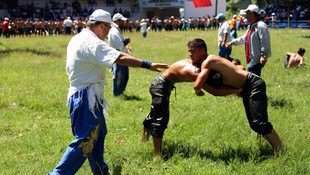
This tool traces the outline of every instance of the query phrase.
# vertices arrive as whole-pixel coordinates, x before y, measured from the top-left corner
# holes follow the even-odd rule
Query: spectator
[[[237,38],[237,16],[235,15],[233,15],[233,18],[230,23],[230,27],[231,33],[230,32],[231,37]]]
[[[128,53],[131,51],[131,47],[127,46],[130,42],[130,37],[124,38],[121,32],[120,28],[124,26],[125,24],[124,22],[128,19],[119,13],[118,13],[113,16],[113,20],[116,25],[111,28],[108,35],[108,42],[109,46],[114,48],[119,51],[123,53]],[[114,97],[118,96],[124,93],[124,92],[126,88],[129,77],[129,71],[128,66],[118,65],[120,64],[113,64],[112,70],[113,74],[113,93]]]
[[[145,19],[142,19],[141,22],[140,26],[141,25],[142,34],[145,39],[147,35],[147,23]]]
[[[63,24],[65,27],[65,31],[66,33],[64,34],[69,35],[71,35],[71,30],[73,26],[73,23],[70,17],[66,17],[68,18],[64,20],[64,24]]]
[[[2,23],[3,27],[3,37],[4,35],[7,39],[8,38],[10,37],[9,24],[9,18],[6,17],[4,20],[3,25]]]
[[[223,13],[219,13],[215,18],[216,18],[219,24],[218,33],[218,41],[219,51],[218,49],[219,56],[220,56],[227,59],[227,60],[232,61],[232,57],[231,59],[230,56],[232,49],[231,47],[226,47],[225,44],[231,41],[230,28],[229,24],[226,19],[224,14]]]
[[[272,23],[272,28],[276,28],[277,23],[277,19],[275,15],[275,13],[272,13],[271,19]]]
[[[270,37],[267,25],[263,22],[259,20],[260,13],[259,9],[256,5],[252,4],[250,5],[249,5],[247,9],[242,12],[246,12],[246,17],[249,23],[251,23],[251,24],[248,28],[246,33],[242,36],[226,44],[226,47],[231,47],[231,45],[245,45],[245,50],[247,63],[249,64],[246,70],[249,72],[253,72],[255,74],[259,76],[261,75],[261,71],[265,64],[266,64],[267,60],[271,55],[271,50]]]

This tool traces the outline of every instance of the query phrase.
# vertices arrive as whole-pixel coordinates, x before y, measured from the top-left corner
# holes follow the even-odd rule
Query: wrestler
[[[170,95],[175,83],[186,82],[194,82],[196,79],[200,71],[200,66],[203,61],[207,58],[207,49],[206,45],[204,41],[200,39],[196,39],[189,41],[188,45],[189,57],[192,59],[184,59],[176,62],[169,67],[165,72],[154,79],[150,86],[150,91],[152,98],[151,110],[143,122],[144,128],[143,127],[142,142],[146,139],[148,140],[149,135],[153,135],[154,161],[161,150],[162,140],[164,132],[167,127],[169,119],[169,101]],[[202,88],[206,89],[213,88],[222,87],[222,76],[213,70],[207,81],[207,84]],[[240,92],[242,89],[235,89],[228,87],[226,87],[225,91],[221,91],[221,95],[226,95]]]
[[[217,72],[222,75],[223,79],[223,84],[238,89],[242,88],[240,95],[243,99],[243,101],[246,112],[247,117],[251,128],[256,132],[263,135],[276,150],[282,150],[282,143],[277,133],[273,128],[272,124],[268,121],[267,106],[266,86],[264,80],[252,73],[246,71],[239,68],[229,61],[218,56],[214,55],[207,55],[207,59],[205,59],[201,66],[201,71],[198,76],[194,84],[194,88],[198,96],[204,95],[203,91],[201,90],[204,86],[211,71],[212,70]],[[219,95],[223,89],[221,88],[210,88],[204,90],[214,95]]]

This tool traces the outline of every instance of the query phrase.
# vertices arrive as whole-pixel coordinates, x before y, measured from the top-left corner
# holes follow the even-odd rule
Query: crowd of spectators
[[[19,6],[9,11],[11,18],[7,20],[8,25],[8,29],[4,29],[3,24],[5,18],[0,18],[0,36],[15,36],[17,35],[24,36],[24,35],[28,36],[32,34],[40,36],[44,35],[48,35],[52,36],[62,34],[79,33],[86,25],[88,16],[94,11],[93,6],[96,5],[96,0],[88,0],[89,5],[89,9],[83,9],[79,1],[80,0],[73,0],[71,4],[66,3],[61,3],[58,1],[50,0],[50,2],[45,4],[43,8],[38,4],[34,5],[33,1],[29,4]],[[204,30],[217,29],[218,25],[217,21],[214,17],[206,16],[195,19],[191,17],[187,19],[173,16],[162,19],[155,16],[149,19],[143,19],[147,24],[147,30],[152,31],[171,31]],[[268,23],[273,20],[287,20],[287,6],[283,5],[270,5],[265,7],[265,23]],[[114,7],[114,9],[111,13],[112,16],[117,13],[121,13],[124,17],[128,18],[124,27],[120,28],[124,32],[134,32],[132,31],[140,32],[141,26],[141,20],[131,21],[130,19],[131,15],[130,12],[121,8]],[[310,15],[309,4],[296,3],[291,5],[291,20],[306,20],[310,19]],[[246,18],[238,17],[237,24],[238,28],[245,26],[246,28],[247,23]],[[115,2],[113,0],[106,0],[107,3]],[[7,30],[6,34],[4,35],[4,30]],[[118,4],[123,1],[119,0]]]
[[[296,2],[298,3],[293,3],[289,4],[290,6],[290,19],[293,20],[309,20],[310,18],[310,3],[300,2]],[[279,4],[275,5],[269,5],[265,8],[266,16],[272,17],[270,16],[274,15],[276,19],[281,21],[286,20],[287,20],[288,16],[288,4]]]
[[[29,36],[33,35],[38,36],[43,36],[47,35],[52,36],[63,34],[72,34],[79,33],[86,25],[88,18],[86,17],[83,19],[78,17],[75,19],[66,16],[64,20],[60,20],[57,18],[54,20],[46,20],[42,18],[39,18],[35,20],[16,18],[11,19],[5,18],[0,18],[0,36],[6,37],[13,36]],[[183,18],[167,17],[164,19],[155,16],[150,19],[143,19],[147,24],[147,30],[158,31],[163,31],[161,30],[170,31],[174,30],[176,31],[199,30],[217,29],[217,22],[214,17],[200,17],[196,19],[191,17],[188,19]],[[139,19],[134,22],[129,18],[125,23],[124,27],[120,27],[123,32],[140,32],[142,20]],[[6,22],[8,26],[3,26],[4,22]],[[4,30],[7,31],[5,36],[4,34]]]
[[[51,2],[46,2],[45,5],[39,4],[40,3],[35,4],[32,2],[29,4],[20,5],[15,8],[8,10],[8,12],[11,18],[16,18],[34,20],[38,19],[51,20],[59,19],[60,20],[64,20],[66,16],[71,18],[74,19],[78,18],[83,19],[88,17],[94,10],[94,6],[97,6],[97,2],[94,0],[88,0],[88,3],[87,8],[82,7],[80,2],[78,1],[80,0],[73,0],[71,4],[66,2],[62,3],[58,1],[52,0],[49,1]],[[115,7],[113,11],[113,14],[117,13],[121,13],[124,16],[128,18],[131,16],[130,12],[126,10],[122,10],[122,8],[117,9],[117,7]],[[105,0],[110,3],[111,0]]]

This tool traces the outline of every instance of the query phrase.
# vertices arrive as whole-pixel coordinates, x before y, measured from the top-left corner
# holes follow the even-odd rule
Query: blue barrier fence
[[[308,25],[305,23],[310,21],[308,20],[291,20],[290,23],[291,27],[294,28],[309,29],[310,29],[310,25]],[[286,21],[280,21],[278,20],[276,24],[276,28],[278,29],[280,28],[284,28],[288,27],[288,23],[287,19]],[[270,21],[271,22],[267,25],[270,27],[272,27],[272,22]]]

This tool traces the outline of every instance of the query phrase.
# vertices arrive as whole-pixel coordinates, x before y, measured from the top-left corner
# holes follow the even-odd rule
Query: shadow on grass
[[[13,49],[8,48],[1,50],[0,49],[0,54],[9,54],[15,52],[28,52],[38,55],[48,55],[55,54],[55,53],[48,51],[40,49],[36,49],[24,48],[17,48]]]
[[[268,102],[272,107],[276,108],[276,109],[285,107],[289,108],[293,108],[293,106],[292,102],[283,98],[279,99],[280,98],[277,98],[273,99],[275,98],[270,98]]]
[[[136,100],[134,101],[139,101],[143,100],[139,97],[134,95],[129,95],[123,94],[120,96],[123,100],[129,101]]]
[[[122,167],[122,165],[120,164],[115,164],[117,165],[113,165],[113,175],[121,175]]]
[[[302,38],[305,38],[310,39],[310,35],[308,36],[302,36]]]
[[[252,151],[254,150],[249,147],[239,147],[235,148],[229,147],[227,148],[223,147],[220,153],[213,153],[212,150],[208,149],[204,149],[198,148],[194,146],[182,143],[164,143],[166,144],[163,149],[162,156],[162,158],[166,161],[167,161],[175,154],[177,154],[183,158],[189,158],[197,156],[203,159],[210,159],[214,161],[222,161],[226,163],[224,164],[229,164],[234,160],[248,162],[248,161],[261,162],[265,160],[266,160],[272,156],[274,156],[274,152],[270,145],[267,144],[261,145],[260,144],[259,151],[254,152]]]
[[[253,163],[256,163],[264,161],[273,156],[274,156],[274,152],[270,145],[265,144],[267,145],[260,145],[259,150],[258,152],[254,153],[252,149],[248,147],[246,148],[242,147],[232,148],[231,147],[225,148],[219,154],[212,157],[212,160],[217,161],[219,160],[225,162],[226,165],[230,164],[232,160],[238,160],[236,161],[246,162],[253,161]]]

